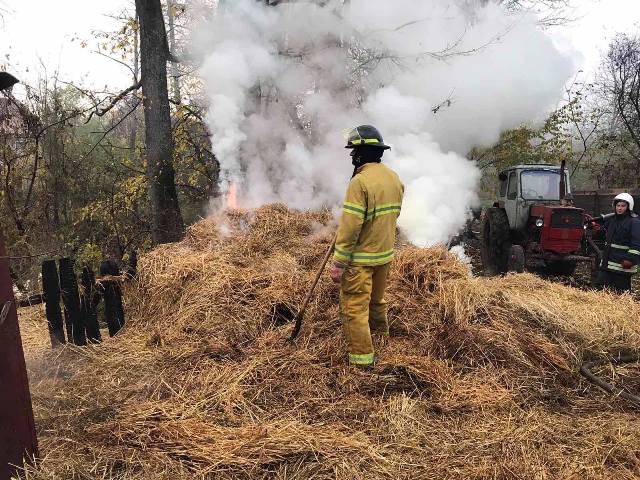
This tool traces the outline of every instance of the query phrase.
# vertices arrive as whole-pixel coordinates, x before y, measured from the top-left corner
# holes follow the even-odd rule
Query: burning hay
[[[72,478],[168,479],[185,478],[363,478],[638,478],[640,423],[631,402],[611,397],[582,380],[577,371],[583,360],[640,348],[640,305],[631,298],[576,290],[523,274],[498,279],[472,278],[456,257],[439,249],[401,248],[394,263],[388,292],[391,339],[375,339],[381,361],[373,373],[347,368],[337,309],[337,288],[324,275],[307,315],[297,346],[285,343],[291,328],[282,312],[295,311],[332,237],[329,212],[296,213],[282,206],[268,206],[253,212],[234,211],[193,226],[183,242],[158,248],[141,259],[138,282],[127,292],[131,320],[120,335],[101,344],[28,357],[42,459],[26,476],[33,479]],[[637,372],[630,366],[597,373],[638,392]]]

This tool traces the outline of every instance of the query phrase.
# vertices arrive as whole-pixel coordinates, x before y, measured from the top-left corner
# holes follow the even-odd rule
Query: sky
[[[618,33],[631,33],[638,30],[640,26],[640,0],[575,0],[575,20],[567,25],[552,29],[552,35],[561,49],[572,53],[576,59],[578,68],[584,70],[585,74],[592,74],[599,65],[603,53],[605,53],[610,40]]]
[[[126,9],[133,12],[133,0],[0,0],[2,19],[0,23],[0,62],[20,79],[33,84],[46,68],[48,76],[57,70],[62,80],[94,88],[102,88],[107,84],[111,90],[115,91],[130,85],[130,75],[126,68],[111,60],[94,53],[97,42],[92,32],[97,30],[108,31],[118,29],[118,23],[108,16],[118,14]],[[640,0],[574,0],[578,19],[570,25],[553,29],[552,33],[559,47],[563,50],[571,52],[576,59],[576,67],[591,73],[597,66],[601,53],[606,49],[609,39],[617,32],[630,32],[640,24]],[[87,41],[87,48],[80,47],[81,39]]]
[[[119,29],[119,23],[109,16],[119,15],[124,9],[134,11],[133,0],[0,0],[0,9],[2,13],[0,24],[0,63],[19,79],[34,85],[46,67],[48,77],[58,70],[61,80],[102,89],[107,84],[113,91],[128,86],[131,82],[131,74],[125,67],[112,60],[95,53],[97,42],[93,31],[111,31]],[[87,41],[87,48],[81,48],[81,40]]]

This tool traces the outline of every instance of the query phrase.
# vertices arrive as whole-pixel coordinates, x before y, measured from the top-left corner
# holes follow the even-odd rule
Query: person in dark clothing
[[[598,275],[594,286],[599,289],[607,288],[618,293],[631,292],[631,279],[634,274],[638,273],[640,261],[640,218],[633,212],[634,200],[630,194],[623,193],[615,197],[613,202],[614,213],[602,216],[594,221],[602,224],[606,233],[606,241],[599,267]]]

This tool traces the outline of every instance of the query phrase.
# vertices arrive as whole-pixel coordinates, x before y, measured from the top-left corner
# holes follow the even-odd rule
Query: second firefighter
[[[640,261],[640,218],[633,212],[634,200],[629,193],[622,193],[615,197],[613,203],[614,213],[597,218],[594,222],[602,224],[606,232],[605,247],[600,263],[595,286],[600,289],[607,288],[619,293],[631,291],[631,277],[638,272],[638,265]]]

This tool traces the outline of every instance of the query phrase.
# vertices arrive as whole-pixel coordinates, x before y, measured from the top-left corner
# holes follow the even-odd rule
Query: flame
[[[225,209],[238,209],[237,192],[238,188],[236,183],[232,182],[229,187],[226,197],[225,202]]]

